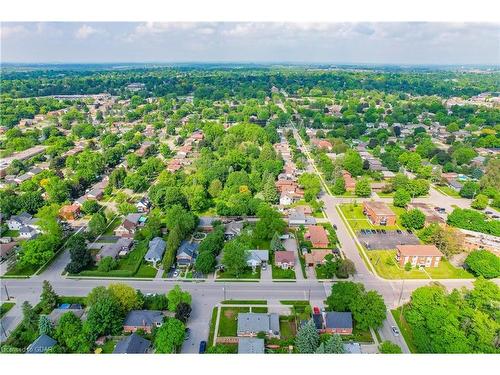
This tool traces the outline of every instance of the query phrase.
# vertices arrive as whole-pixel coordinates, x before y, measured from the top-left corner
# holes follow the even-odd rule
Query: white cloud
[[[76,31],[75,36],[78,39],[86,39],[90,36],[99,32],[99,30],[91,26],[84,24]]]
[[[25,26],[19,25],[13,26],[9,26],[3,23],[0,26],[0,38],[3,39],[9,38],[13,36],[17,36],[22,35],[27,33],[28,31]]]

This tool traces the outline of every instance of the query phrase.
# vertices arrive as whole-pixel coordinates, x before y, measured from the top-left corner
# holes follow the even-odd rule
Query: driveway
[[[297,242],[295,238],[284,239],[283,244],[285,250],[289,251],[293,251],[295,255],[295,272],[296,280],[302,280],[304,279],[300,265],[300,261],[299,257],[298,248]]]
[[[263,270],[261,267],[261,275],[260,280],[268,281],[272,281],[272,265],[268,264],[270,265],[267,265],[266,270]]]

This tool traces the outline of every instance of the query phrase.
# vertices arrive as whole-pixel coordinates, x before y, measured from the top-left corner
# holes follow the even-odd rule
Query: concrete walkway
[[[296,280],[303,280],[304,278],[303,273],[302,275],[301,265],[299,257],[299,253],[298,246],[297,242],[295,238],[290,238],[283,241],[283,245],[286,251],[293,251],[295,255],[295,272]]]

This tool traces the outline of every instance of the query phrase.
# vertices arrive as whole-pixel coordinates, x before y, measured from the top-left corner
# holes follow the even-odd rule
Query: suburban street
[[[149,280],[127,279],[81,279],[67,278],[62,275],[64,268],[69,261],[69,254],[65,250],[42,274],[26,279],[2,279],[2,287],[0,291],[1,301],[7,301],[7,295],[17,303],[2,320],[1,338],[2,342],[21,320],[22,316],[21,307],[23,300],[34,304],[38,302],[43,280],[49,280],[58,294],[68,296],[85,296],[96,286],[119,282],[124,282],[146,293],[166,293],[177,284],[192,294],[192,314],[188,324],[191,329],[191,337],[184,343],[182,351],[194,353],[198,351],[199,342],[207,339],[212,310],[217,303],[227,299],[244,300],[256,300],[265,299],[272,303],[277,303],[281,300],[310,300],[311,304],[321,306],[328,295],[332,283],[300,278],[293,283],[284,283],[274,282],[269,278],[263,278],[258,282],[217,282],[211,279],[196,282],[162,279]],[[341,218],[336,206],[343,203],[351,202],[353,198],[339,198],[332,196],[306,147],[302,148],[309,161],[309,170],[315,172],[322,181],[324,190],[319,197],[324,203],[324,212],[329,222],[336,225],[341,248],[346,257],[354,262],[357,272],[352,280],[363,283],[367,290],[376,290],[383,296],[388,309],[393,309],[408,301],[412,291],[431,282],[427,280],[387,280],[380,277],[370,270],[357,249],[356,242]],[[468,200],[446,197],[431,187],[429,197],[415,199],[451,210],[453,205],[461,207],[468,207]],[[405,353],[410,353],[401,335],[396,337],[391,330],[391,326],[397,325],[389,311],[388,317],[380,331],[383,340],[389,340],[401,346]],[[473,279],[438,280],[448,289],[472,286]],[[301,146],[303,142],[298,133],[294,132]],[[393,198],[378,198],[382,201],[389,201]],[[364,201],[356,198],[358,202]]]

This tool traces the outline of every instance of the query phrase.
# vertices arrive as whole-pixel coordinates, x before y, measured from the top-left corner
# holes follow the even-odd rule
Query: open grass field
[[[237,318],[239,313],[249,312],[251,308],[247,307],[222,307],[221,309],[219,325],[218,336],[224,337],[228,337],[236,336],[237,332]]]

